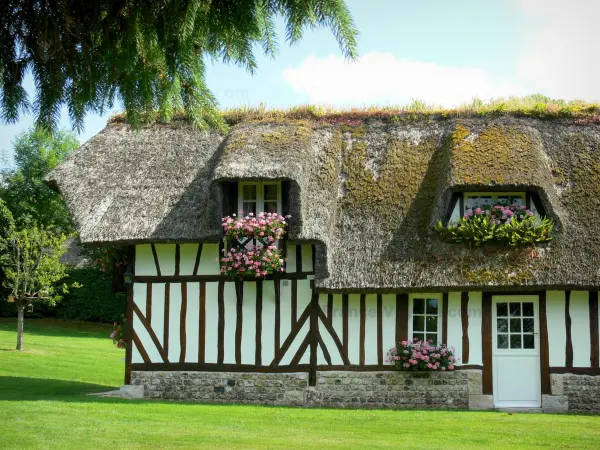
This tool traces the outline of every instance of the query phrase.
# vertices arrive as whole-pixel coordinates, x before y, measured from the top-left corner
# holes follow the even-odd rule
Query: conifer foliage
[[[282,17],[285,24],[285,40],[291,44],[299,40],[307,28],[328,27],[335,36],[344,55],[352,60],[356,55],[356,28],[343,0],[3,0],[0,5],[0,113],[4,121],[15,122],[23,111],[33,111],[39,126],[51,131],[57,123],[62,105],[66,105],[74,127],[81,130],[86,112],[103,112],[117,100],[121,101],[130,123],[139,124],[154,117],[157,109],[161,120],[169,121],[175,111],[183,110],[189,121],[202,128],[223,126],[223,122],[217,110],[216,99],[205,84],[205,62],[210,58],[242,66],[252,73],[257,67],[254,50],[256,44],[260,44],[267,55],[275,55],[279,46],[275,18]],[[36,96],[31,105],[22,82],[28,70],[34,76]]]

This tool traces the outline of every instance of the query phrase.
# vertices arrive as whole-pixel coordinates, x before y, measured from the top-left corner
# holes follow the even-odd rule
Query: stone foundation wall
[[[551,374],[551,381],[552,395],[563,397],[568,404],[568,410],[578,412],[600,412],[600,376],[569,374]]]
[[[470,396],[481,395],[481,373],[478,369],[437,373],[423,372],[375,372],[323,371],[318,373],[316,387],[308,386],[308,373],[242,373],[220,372],[132,372],[132,384],[143,387],[145,398],[152,398],[206,402],[335,407],[386,408],[468,408]]]

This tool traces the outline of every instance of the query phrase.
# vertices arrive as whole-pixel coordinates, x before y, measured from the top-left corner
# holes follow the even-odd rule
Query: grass
[[[83,394],[114,388],[121,384],[123,367],[122,352],[114,348],[107,338],[110,326],[79,324],[53,320],[26,320],[25,353],[13,351],[16,339],[14,320],[0,320],[0,449],[53,448],[70,449],[93,448],[321,448],[511,448],[598,448],[600,444],[600,417],[579,415],[509,414],[499,412],[437,411],[381,411],[310,409],[229,405],[207,405],[185,403],[94,398]]]
[[[263,104],[257,107],[248,106],[226,109],[221,112],[224,123],[231,126],[243,122],[274,122],[290,120],[312,121],[323,124],[337,124],[360,125],[364,120],[375,119],[391,122],[438,119],[458,117],[481,117],[505,115],[519,117],[532,117],[542,119],[570,119],[581,125],[600,122],[600,104],[583,102],[579,100],[567,101],[551,98],[538,94],[521,97],[497,98],[485,101],[475,98],[469,103],[462,104],[452,108],[447,108],[434,104],[428,104],[415,98],[409,105],[367,105],[342,109],[330,106],[300,105],[285,109],[268,108]],[[126,118],[124,113],[117,113],[109,119],[108,123],[125,123]],[[145,119],[147,123],[160,122],[160,114],[158,113]],[[182,111],[173,115],[173,120],[185,120],[186,116]]]

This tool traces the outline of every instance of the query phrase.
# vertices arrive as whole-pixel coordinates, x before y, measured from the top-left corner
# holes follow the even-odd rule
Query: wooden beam
[[[133,283],[131,283],[126,286],[126,296],[127,306],[125,320],[126,324],[125,328],[126,350],[125,363],[124,384],[126,385],[131,384],[132,351],[133,339]],[[128,263],[131,271],[135,271],[135,256],[136,246],[129,246],[128,251]]]
[[[332,361],[328,350],[324,342],[320,333],[318,333],[318,341],[319,345],[322,350],[324,357],[326,360],[328,365],[331,365]]]
[[[409,301],[408,294],[404,293],[396,294],[396,337],[395,347],[400,342],[404,340],[412,340],[412,337],[408,336],[409,324]]]
[[[206,332],[206,285],[205,281],[200,283],[199,306],[199,316],[200,320],[199,327],[199,335],[198,358],[198,363],[205,363]]]
[[[482,295],[482,342],[483,358],[482,393],[486,395],[493,395],[493,382],[492,331],[492,297],[491,293],[484,292]]]
[[[158,258],[156,249],[155,244],[151,244],[151,249],[152,251],[155,264],[156,272],[157,272],[157,276],[161,276],[161,272],[160,267],[159,260]]]
[[[542,394],[550,395],[551,393],[550,375],[549,366],[549,348],[548,335],[547,318],[546,297],[546,293],[544,292],[539,294],[540,324],[540,358],[541,380],[541,384]]]
[[[573,367],[573,355],[572,332],[572,321],[570,313],[570,303],[571,291],[565,291],[565,321],[566,335],[565,358],[565,367]]]
[[[151,323],[152,313],[152,283],[146,283],[146,313],[145,315],[148,322]]]
[[[342,336],[342,341],[344,353],[344,358],[349,361],[349,350],[348,345],[349,339],[348,332],[349,334],[348,326],[349,304],[348,294],[342,294],[342,319],[343,325]]]
[[[333,309],[333,294],[328,294],[327,311],[327,319],[331,325],[332,323],[333,325],[333,314],[334,316]]]
[[[163,338],[163,347],[167,356],[168,361],[169,337],[169,325],[170,303],[170,283],[166,283],[165,288],[165,300],[164,315]]]
[[[135,332],[134,331],[132,339],[138,351],[142,357],[144,363],[149,363],[151,362],[149,357],[139,338]]]
[[[383,319],[383,305],[382,294],[377,294],[377,345],[378,361],[378,365],[383,365],[383,327],[382,323]]]
[[[442,308],[442,344],[447,344],[448,337],[448,307],[449,297],[448,293],[443,293]]]
[[[181,298],[180,321],[180,353],[179,362],[185,362],[186,350],[186,335],[187,337],[186,328],[187,304],[187,283],[181,283]]]
[[[224,281],[220,281],[218,285],[218,332],[217,355],[217,364],[223,364],[224,358],[224,339],[225,317],[224,294]]]
[[[320,307],[318,303],[318,294],[313,290],[312,292],[310,310],[310,326],[309,330],[310,342],[310,366],[311,366],[309,374],[309,386],[316,386],[317,380],[317,366],[318,336],[319,332],[318,323],[318,311]]]
[[[285,355],[289,348],[304,325],[311,315],[311,304],[309,304],[293,328],[281,347],[276,354],[271,366],[277,366],[281,361]]]
[[[298,273],[303,272],[302,259],[302,245],[296,245],[296,272]]]
[[[469,334],[468,330],[469,322],[468,310],[469,298],[469,292],[461,292],[461,315],[462,337],[462,355],[461,361],[463,365],[468,363],[469,359],[469,354],[470,350],[469,345]]]
[[[334,341],[342,359],[345,365],[350,365],[347,354],[344,348],[344,346],[337,333],[333,327],[333,325],[327,318],[322,310],[319,305],[318,315],[321,321],[331,336]]]
[[[146,330],[154,344],[161,357],[164,362],[168,362],[168,355],[164,347],[160,343],[150,324],[148,322],[135,303],[134,302],[133,307],[134,312],[142,325]]]
[[[179,276],[180,275],[181,255],[180,244],[176,244],[175,249],[175,270],[174,274],[175,276]]]
[[[201,242],[198,246],[195,262],[193,270],[193,274],[195,277],[198,273],[201,256],[203,248],[203,244]],[[221,254],[219,254],[220,258]]]

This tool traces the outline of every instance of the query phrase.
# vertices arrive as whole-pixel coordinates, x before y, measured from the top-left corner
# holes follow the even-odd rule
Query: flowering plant
[[[464,217],[460,218],[456,224],[447,227],[440,221],[435,228],[442,237],[451,242],[469,242],[478,246],[489,241],[498,241],[506,243],[512,246],[528,245],[551,240],[554,224],[552,220],[545,217],[541,218],[535,215],[533,211],[515,203],[511,205],[487,205],[467,210]]]
[[[112,334],[111,332],[110,337],[117,348],[126,349],[127,345],[126,340],[126,332],[125,327],[127,320],[124,314],[121,314],[122,323],[115,321],[113,325],[114,328]]]
[[[454,353],[454,349],[444,345],[434,345],[432,340],[424,341],[414,338],[413,341],[403,341],[388,351],[388,357],[387,362],[393,363],[396,369],[404,371],[410,370],[417,371],[451,371],[455,369],[454,364],[456,360]]]
[[[284,259],[281,254],[281,250],[274,243],[285,235],[287,224],[285,219],[291,216],[284,217],[275,213],[260,213],[256,216],[251,213],[246,216],[228,216],[222,219],[222,225],[225,236],[224,240],[228,245],[228,250],[224,249],[225,256],[217,260],[221,265],[220,272],[237,279],[249,278],[258,279],[266,277],[267,275],[284,271]],[[250,240],[254,241],[251,245]]]
[[[233,248],[228,251],[225,257],[220,260],[221,264],[221,273],[237,278],[261,278],[273,273],[283,272],[284,259],[281,257],[280,250],[275,246],[254,246],[249,249],[245,247],[237,248]]]

